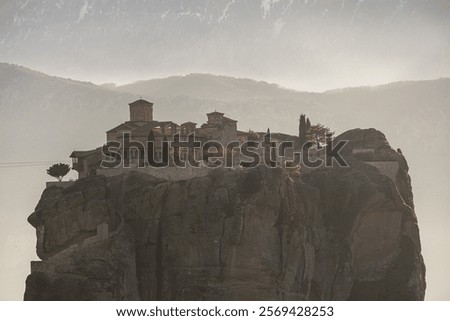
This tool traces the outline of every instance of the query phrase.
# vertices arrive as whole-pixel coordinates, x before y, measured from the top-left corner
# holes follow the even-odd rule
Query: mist
[[[445,148],[449,136],[450,74],[450,1],[356,1],[292,1],[286,0],[242,1],[123,1],[7,0],[0,3],[0,61],[28,67],[43,73],[7,64],[0,64],[0,132],[2,136],[0,162],[33,161],[48,161],[48,164],[24,168],[0,167],[2,181],[0,207],[0,300],[22,300],[25,278],[29,271],[29,261],[35,259],[35,233],[25,219],[33,212],[48,179],[45,170],[53,161],[69,161],[68,155],[75,149],[92,149],[104,143],[104,132],[127,119],[127,104],[141,96],[155,103],[155,115],[160,120],[203,122],[205,113],[217,108],[238,121],[238,129],[267,130],[296,134],[298,114],[305,112],[315,121],[324,123],[338,133],[354,127],[374,127],[384,132],[393,146],[401,148],[409,163],[427,273],[427,299],[450,300],[448,243],[450,172],[447,167],[450,154]],[[175,75],[188,76],[133,83],[139,80],[162,78]],[[127,86],[107,88],[93,85],[105,83]],[[409,82],[367,88],[399,81]],[[241,78],[217,78],[210,74]],[[77,82],[48,75],[81,80]],[[209,75],[188,75],[202,72]],[[341,90],[347,87],[359,87],[355,89]]]

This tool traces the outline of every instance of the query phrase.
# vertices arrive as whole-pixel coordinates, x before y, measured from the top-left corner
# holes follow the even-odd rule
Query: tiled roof
[[[73,151],[69,157],[74,158],[81,158],[89,156],[94,154],[97,153],[97,149],[93,149],[95,150],[85,151]]]
[[[142,99],[138,99],[140,100],[137,100],[129,104],[129,106],[133,107],[138,106],[151,106],[149,107],[153,106],[153,103],[147,101]]]

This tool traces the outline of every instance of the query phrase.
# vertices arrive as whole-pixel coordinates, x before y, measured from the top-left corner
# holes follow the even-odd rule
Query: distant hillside
[[[63,159],[68,156],[73,148],[87,148],[98,145],[103,141],[105,128],[112,127],[126,117],[128,113],[126,104],[135,98],[135,96],[105,89],[89,83],[53,77],[15,65],[0,63],[0,108],[2,115],[0,121],[1,141],[2,149],[10,152],[0,155],[0,161],[13,161],[32,158],[34,160]]]
[[[18,152],[24,148],[29,149],[32,141],[35,147],[33,151],[36,156],[43,157],[63,148],[66,152],[73,148],[88,148],[97,146],[104,140],[104,131],[128,118],[128,103],[142,96],[155,103],[155,119],[182,122],[188,120],[200,123],[206,120],[205,112],[220,110],[238,121],[238,127],[243,130],[249,129],[260,130],[270,127],[274,131],[297,134],[299,113],[307,113],[313,121],[325,123],[339,132],[353,127],[375,127],[386,132],[393,144],[404,145],[424,133],[430,137],[442,137],[448,134],[448,127],[443,124],[449,117],[450,79],[396,83],[375,87],[352,88],[321,93],[305,93],[287,89],[261,81],[203,74],[194,74],[142,81],[114,88],[50,76],[15,65],[0,64],[0,104],[3,116],[0,121],[4,145]],[[2,155],[2,159],[10,159],[9,155]]]
[[[302,99],[309,94],[283,88],[276,84],[272,84],[262,81],[213,75],[209,74],[190,74],[185,76],[176,76],[160,79],[153,79],[144,81],[140,81],[126,85],[117,87],[118,90],[139,94],[144,94],[156,97],[166,97],[187,96],[199,99],[206,99],[228,101],[233,101],[253,99],[272,99],[276,98],[285,99]]]
[[[276,85],[252,80],[202,74],[188,75],[143,81],[115,88],[137,94],[147,94],[156,101],[155,114],[165,118],[171,118],[177,121],[187,118],[198,121],[204,118],[204,113],[213,109],[219,109],[238,120],[240,128],[261,130],[269,126],[274,130],[296,134],[298,125],[297,120],[300,113],[307,112],[313,120],[327,123],[339,132],[354,127],[375,127],[392,135],[391,141],[398,145],[403,144],[427,131],[433,137],[442,137],[449,128],[443,123],[449,114],[450,88],[450,79],[446,78],[435,80],[402,82],[373,87],[367,87],[340,89],[321,93],[306,93],[285,89]]]

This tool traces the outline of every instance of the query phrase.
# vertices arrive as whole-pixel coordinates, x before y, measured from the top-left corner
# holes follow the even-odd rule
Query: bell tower
[[[137,122],[148,122],[153,121],[153,103],[147,101],[142,99],[139,99],[129,104],[130,110],[130,121]]]

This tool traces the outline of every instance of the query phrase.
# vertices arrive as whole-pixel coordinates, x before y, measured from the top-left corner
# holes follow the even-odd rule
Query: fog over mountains
[[[297,134],[299,113],[306,113],[313,122],[321,122],[339,133],[352,128],[376,128],[383,132],[394,148],[400,147],[409,163],[427,273],[427,299],[450,299],[449,209],[450,185],[448,138],[450,134],[450,1],[444,0],[159,0],[0,0],[0,147],[0,176],[3,183],[0,187],[0,299],[22,299],[25,276],[29,273],[28,263],[34,256],[35,230],[25,221],[39,199],[45,182],[52,179],[44,172],[50,163],[58,161],[70,162],[68,156],[75,149],[82,150],[98,147],[105,142],[105,131],[128,119],[128,103],[141,97],[155,103],[154,116],[158,120],[205,122],[207,112],[218,110],[238,121],[238,128]]]
[[[322,90],[340,87],[378,84],[401,80],[438,78],[450,74],[448,35],[450,31],[450,1],[398,0],[338,0],[261,0],[184,0],[180,1],[90,0],[79,1],[57,0],[3,0],[0,4],[0,61],[13,62],[50,73],[80,79],[88,79],[97,83],[110,82],[126,83],[136,80],[196,72],[206,72],[268,80],[303,90]]]
[[[89,83],[54,77],[16,65],[0,64],[0,133],[2,137],[0,163],[20,161],[69,161],[68,156],[74,149],[91,149],[105,143],[105,131],[128,119],[128,103],[141,96],[155,103],[154,114],[157,120],[172,120],[178,123],[189,120],[201,123],[207,119],[205,113],[216,109],[237,120],[239,129],[266,130],[269,126],[272,132],[298,133],[298,114],[306,112],[313,122],[325,123],[338,133],[351,128],[376,128],[384,132],[394,148],[400,147],[409,163],[421,233],[424,255],[427,266],[428,298],[448,298],[450,285],[447,279],[441,279],[450,266],[449,251],[436,251],[440,247],[445,248],[450,241],[447,233],[450,220],[447,214],[450,180],[448,165],[450,153],[446,147],[450,131],[448,124],[450,117],[450,78],[436,80],[403,82],[374,87],[360,87],[316,93],[295,91],[265,82],[205,74],[193,74],[138,82],[119,87],[106,88]],[[38,200],[45,181],[51,180],[45,173],[48,163],[41,166],[19,167],[4,166],[0,168],[3,184],[0,191],[0,252],[2,268],[6,272],[0,274],[0,280],[5,289],[0,297],[20,299],[23,292],[21,286],[28,271],[27,261],[34,256],[34,233],[25,220]],[[13,247],[18,255],[6,256]]]

